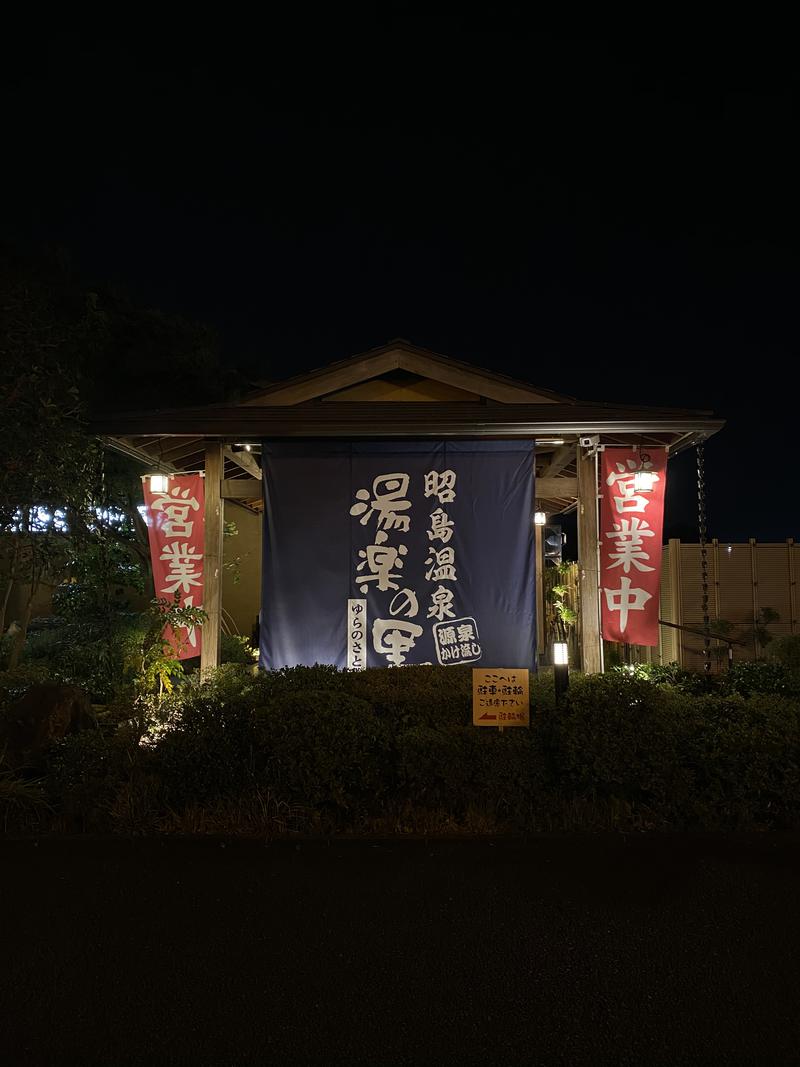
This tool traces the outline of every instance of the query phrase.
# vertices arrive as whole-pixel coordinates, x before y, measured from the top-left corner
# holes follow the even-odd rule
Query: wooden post
[[[712,557],[714,580],[714,621],[718,624],[720,617],[720,571],[719,548],[719,540],[715,537],[712,541]],[[720,642],[717,638],[714,643],[717,668],[721,666],[720,654]]]
[[[672,594],[673,614],[672,621],[677,625],[683,625],[682,599],[681,546],[680,539],[668,539],[669,570]],[[675,630],[675,639],[676,659],[679,665],[683,666],[683,649],[681,631]]]
[[[794,634],[796,630],[797,618],[797,610],[796,587],[794,560],[794,539],[790,537],[787,541],[789,589],[790,617],[790,633]]]
[[[535,536],[535,572],[536,606],[537,652],[539,658],[545,652],[546,624],[544,605],[544,593],[543,570],[544,565],[543,546],[543,528],[536,524],[534,528]]]
[[[586,673],[596,673],[602,671],[602,654],[600,628],[600,605],[598,543],[598,492],[595,457],[591,455],[583,455],[579,444],[577,448],[578,504],[577,525],[580,593],[582,670]]]
[[[757,630],[760,612],[758,590],[758,573],[756,547],[757,543],[755,538],[749,538],[750,549],[752,596],[753,628],[753,640],[754,658],[758,661],[761,657],[762,648],[758,639]]]
[[[221,442],[207,440],[205,451],[205,536],[204,559],[204,609],[208,617],[203,627],[202,638],[201,674],[218,666],[220,649],[223,546],[223,502],[221,496],[221,483],[223,475],[223,448]]]

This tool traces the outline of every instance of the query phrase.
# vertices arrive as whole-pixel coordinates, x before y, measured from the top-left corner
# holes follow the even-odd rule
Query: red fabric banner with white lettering
[[[143,479],[146,514],[155,592],[156,597],[172,600],[178,592],[181,607],[203,607],[204,523],[204,479],[198,474],[169,476],[166,480],[167,488],[162,491],[151,491],[149,478]],[[175,633],[168,629],[165,634],[181,660],[201,655],[201,632],[195,628],[184,628]]]
[[[663,523],[667,457],[665,448],[648,449],[607,447],[602,454],[600,533],[600,568],[602,635],[605,640],[647,646],[657,646]]]

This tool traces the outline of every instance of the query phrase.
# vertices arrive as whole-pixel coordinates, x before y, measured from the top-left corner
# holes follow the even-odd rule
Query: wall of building
[[[767,631],[775,636],[800,633],[798,611],[796,577],[800,569],[800,547],[791,539],[781,543],[759,543],[752,539],[746,543],[708,542],[708,604],[711,629],[720,619],[734,625],[736,631],[730,636],[739,636],[746,644],[734,646],[734,658],[748,660],[762,658],[765,652],[754,635],[754,623],[763,609],[770,609],[779,615],[779,620],[768,625]],[[699,544],[687,544],[670,539],[662,559],[660,619],[703,630],[701,556]],[[661,643],[654,658],[663,663],[676,661],[688,667],[702,665],[703,637],[660,626]],[[724,662],[725,646],[724,642],[713,642],[712,653],[717,647]]]
[[[234,523],[238,532],[235,536],[225,536],[223,546],[225,567],[223,575],[222,602],[224,629],[250,637],[260,609],[261,589],[261,561],[263,516],[231,501],[225,501],[224,516],[226,522]]]

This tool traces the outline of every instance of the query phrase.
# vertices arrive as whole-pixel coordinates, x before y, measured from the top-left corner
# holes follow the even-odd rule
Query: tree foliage
[[[101,633],[110,631],[109,614],[125,606],[125,591],[145,588],[151,571],[146,528],[137,507],[141,504],[140,471],[130,461],[106,451],[88,431],[89,409],[128,409],[153,405],[156,382],[161,389],[159,401],[178,405],[218,398],[222,379],[216,338],[208,328],[156,310],[142,309],[122,293],[106,286],[89,291],[58,262],[28,260],[0,248],[0,636],[5,632],[7,607],[14,587],[25,587],[26,599],[11,648],[10,662],[15,665],[21,653],[35,596],[42,582],[56,586],[55,607],[69,619],[82,618]]]
[[[2,606],[4,610],[13,584],[22,580],[29,588],[29,596],[11,662],[15,663],[24,640],[32,601],[41,582],[60,576],[93,524],[93,505],[97,488],[100,447],[87,435],[77,376],[81,352],[91,336],[91,307],[60,307],[44,287],[25,277],[21,280],[4,275],[0,325],[0,544],[6,577]]]

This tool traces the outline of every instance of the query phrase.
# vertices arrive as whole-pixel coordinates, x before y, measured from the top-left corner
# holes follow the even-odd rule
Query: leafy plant
[[[220,662],[223,664],[230,663],[254,665],[258,658],[258,651],[246,637],[239,635],[223,634],[221,636]]]
[[[782,665],[795,688],[800,691],[800,635],[794,634],[792,635],[782,635],[776,638],[770,643],[769,657]]]
[[[2,766],[2,754],[0,754],[0,818],[4,832],[30,829],[40,816],[50,809],[42,779],[24,778],[11,770]]]
[[[573,575],[575,564],[564,562],[546,571],[546,581],[550,583],[546,591],[547,621],[549,642],[566,642],[572,629],[576,624],[578,615],[573,586],[570,582],[564,580]]]
[[[180,594],[176,592],[174,601],[159,597],[153,600],[147,616],[147,625],[129,656],[127,666],[131,676],[136,694],[139,699],[155,697],[158,701],[165,693],[172,693],[175,679],[183,673],[179,654],[187,647],[187,638],[181,639],[177,636],[182,629],[188,631],[196,627],[201,628],[207,616],[201,608],[180,606]],[[174,645],[168,635],[173,634]]]

